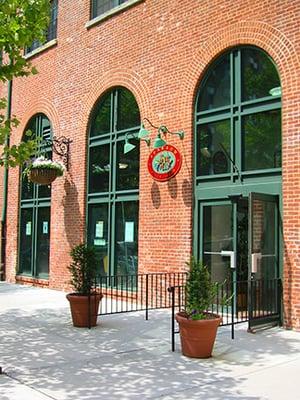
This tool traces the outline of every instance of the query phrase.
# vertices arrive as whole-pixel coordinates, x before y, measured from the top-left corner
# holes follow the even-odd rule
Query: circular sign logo
[[[172,178],[180,171],[182,163],[182,157],[180,153],[174,146],[170,145],[166,145],[156,149],[154,149],[151,153],[148,159],[148,170],[152,177],[157,181],[164,182]]]

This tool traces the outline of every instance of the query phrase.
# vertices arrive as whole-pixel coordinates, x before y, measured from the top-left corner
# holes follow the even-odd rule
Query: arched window
[[[245,176],[253,171],[264,173],[273,172],[281,167],[281,91],[279,75],[271,59],[262,50],[249,46],[231,50],[218,59],[209,70],[199,90],[196,107],[196,123],[197,127],[196,140],[196,171],[197,177],[205,179],[215,177],[219,179],[230,175],[233,179],[239,172]]]
[[[21,176],[20,220],[19,241],[19,264],[18,273],[24,275],[46,279],[48,278],[49,270],[50,229],[50,214],[51,192],[51,186],[43,186],[31,183],[26,176]],[[34,137],[38,137],[42,140],[47,140],[52,139],[52,128],[49,120],[44,114],[39,114],[31,118],[24,131],[31,130]],[[52,153],[51,148],[43,147],[43,142],[41,141],[42,150],[50,160],[52,157]]]
[[[136,138],[140,124],[140,113],[134,96],[127,89],[119,87],[112,90],[103,95],[97,103],[92,113],[89,140],[88,185],[88,223],[87,234],[88,242],[96,247],[99,257],[99,274],[104,275],[124,275],[137,273],[138,239],[138,205],[139,183],[139,144]],[[124,154],[124,146],[126,135],[132,145],[137,146],[128,154]]]
[[[250,46],[234,48],[220,56],[210,67],[202,80],[196,100],[195,119],[195,149],[194,162],[195,180],[194,193],[195,197],[193,246],[195,255],[202,260],[210,269],[214,281],[223,282],[225,278],[230,283],[258,279],[272,279],[279,276],[282,247],[280,237],[281,171],[281,87],[279,75],[271,58],[261,49]],[[247,283],[235,299],[237,310],[247,309],[247,302],[241,301],[242,297],[247,298]],[[255,263],[255,255],[261,256],[259,265]]]

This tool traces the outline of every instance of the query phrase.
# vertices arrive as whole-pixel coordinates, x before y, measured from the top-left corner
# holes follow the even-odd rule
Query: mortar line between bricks
[[[3,375],[7,376],[8,378],[13,380],[21,384],[22,385],[27,387],[36,392],[41,394],[46,397],[53,400],[57,400],[58,399],[45,393],[41,390],[37,389],[34,387],[25,383],[21,380],[15,377],[10,375],[9,373],[5,372],[3,372]]]

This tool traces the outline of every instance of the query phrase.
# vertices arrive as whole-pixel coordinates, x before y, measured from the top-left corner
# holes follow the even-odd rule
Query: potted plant
[[[205,358],[211,357],[212,351],[216,337],[217,329],[221,322],[221,316],[208,312],[209,308],[213,302],[217,294],[218,288],[218,284],[212,282],[208,268],[198,261],[191,257],[189,264],[189,271],[186,284],[186,289],[185,310],[176,314],[176,319],[179,325],[180,337],[181,339],[182,353],[186,356],[190,357]]]
[[[27,176],[30,181],[42,185],[48,185],[54,181],[58,176],[62,176],[65,170],[65,166],[61,162],[50,160],[44,157],[45,156],[41,156],[27,163],[27,165],[23,172],[24,175]]]
[[[94,247],[89,246],[83,243],[81,243],[73,248],[70,253],[72,261],[68,268],[71,274],[70,284],[74,287],[74,292],[69,294],[66,296],[70,304],[73,323],[74,327],[87,327],[96,326],[99,304],[103,296],[102,293],[92,292],[93,285],[96,279],[97,271],[97,259]]]

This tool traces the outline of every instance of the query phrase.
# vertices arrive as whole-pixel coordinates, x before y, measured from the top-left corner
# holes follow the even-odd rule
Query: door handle
[[[221,252],[221,256],[224,257],[230,257],[230,268],[232,268],[232,269],[236,268],[235,263],[236,265],[235,260],[235,252],[233,251],[228,251],[222,250]]]
[[[257,273],[257,270],[258,260],[261,260],[262,256],[262,254],[260,253],[252,253],[251,256],[251,272],[253,273]]]

